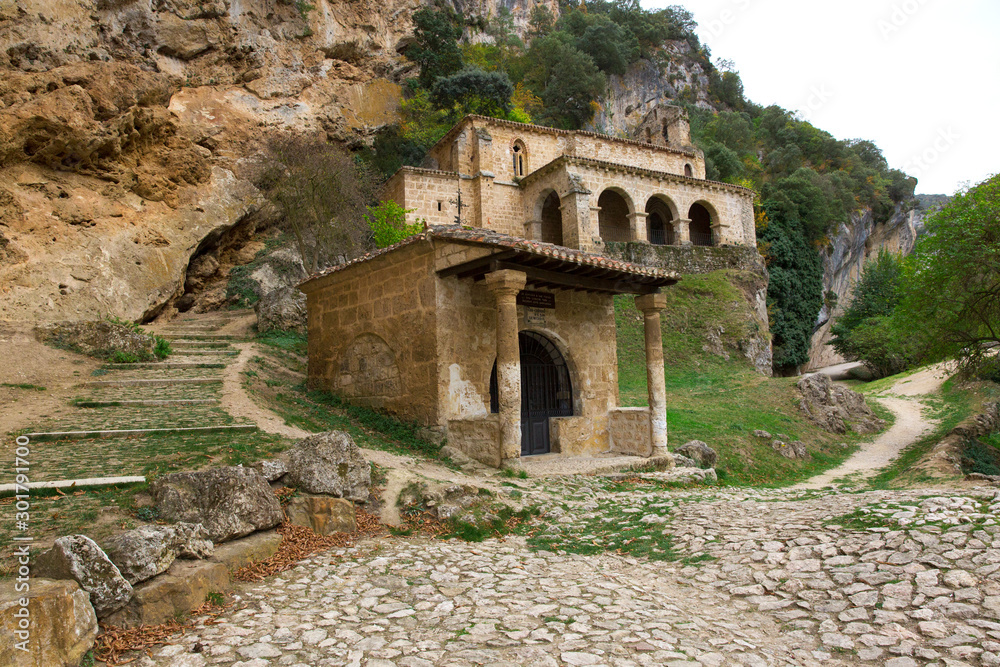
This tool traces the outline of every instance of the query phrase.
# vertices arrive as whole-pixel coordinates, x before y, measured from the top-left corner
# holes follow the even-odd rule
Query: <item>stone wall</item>
[[[604,254],[610,257],[649,266],[667,269],[682,274],[701,274],[724,269],[735,269],[767,275],[767,270],[762,257],[754,246],[713,247],[701,246],[663,246],[632,242],[628,243],[609,243],[605,245]]]
[[[610,450],[615,453],[642,456],[650,456],[652,449],[649,408],[644,406],[639,408],[620,408],[612,411],[609,415],[609,440]]]
[[[309,386],[341,394],[359,404],[385,410],[389,413],[427,425],[438,424],[435,294],[433,252],[429,241],[411,244],[363,262],[351,265],[303,285],[308,301]]]

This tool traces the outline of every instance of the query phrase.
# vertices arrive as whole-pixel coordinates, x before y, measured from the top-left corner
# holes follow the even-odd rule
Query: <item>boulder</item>
[[[263,332],[273,329],[292,330],[305,334],[307,326],[306,295],[294,287],[282,286],[265,294],[254,306],[257,317],[257,325],[258,331]]]
[[[58,537],[51,549],[39,555],[32,567],[32,574],[39,577],[53,579],[71,579],[76,581],[84,591],[90,594],[90,601],[98,617],[102,618],[125,605],[132,596],[132,587],[100,547],[91,539],[83,535]]]
[[[290,523],[310,528],[318,535],[327,535],[339,532],[348,533],[356,532],[357,528],[355,508],[353,503],[347,500],[328,496],[302,495],[293,498],[285,507],[286,514]]]
[[[692,440],[679,447],[675,450],[675,454],[679,454],[693,460],[699,467],[705,469],[714,467],[717,461],[717,454],[715,450],[710,447],[704,442],[697,440]]]
[[[799,407],[809,419],[825,430],[840,434],[846,433],[848,427],[861,434],[877,432],[886,426],[884,420],[877,418],[865,402],[864,396],[846,387],[833,383],[829,377],[823,374],[817,373],[801,378],[796,385],[802,395]]]
[[[75,581],[32,578],[29,590],[16,592],[13,585],[0,587],[0,664],[12,667],[69,667],[78,665],[93,645],[98,631],[97,617],[85,591]],[[21,626],[25,608],[31,623],[27,631]],[[26,642],[27,652],[16,648],[20,642]],[[26,600],[26,607],[20,604]]]
[[[301,440],[281,455],[289,467],[285,482],[306,493],[330,495],[358,502],[367,502],[371,484],[370,465],[363,457],[350,435],[341,431],[331,431],[313,435]]]
[[[129,583],[133,585],[151,578],[167,570],[177,557],[199,559],[208,558],[212,553],[214,545],[208,538],[208,532],[202,524],[179,523],[165,526],[148,525],[117,535],[109,539],[105,545],[108,556]]]
[[[696,461],[683,455],[679,454],[675,452],[673,455],[674,456],[675,466],[679,468],[685,467],[690,468],[697,468],[699,467]]]
[[[200,523],[208,530],[208,535],[213,542],[220,543],[281,524],[283,517],[281,506],[264,477],[253,469],[236,466],[193,472],[172,473],[156,480],[148,487],[164,521]]]
[[[278,480],[287,473],[288,469],[286,463],[279,459],[268,459],[255,462],[249,466],[258,472],[270,483]]]
[[[753,436],[764,439],[772,439],[772,434],[764,430],[757,429],[752,432]]]
[[[213,561],[223,563],[230,572],[234,571],[252,562],[266,559],[276,554],[282,542],[282,536],[273,530],[260,532],[217,546],[212,557]]]
[[[105,357],[117,351],[141,360],[153,359],[154,337],[128,325],[105,320],[59,322],[36,327],[36,336],[40,341],[93,356]]]
[[[104,620],[107,625],[131,627],[144,624],[155,625],[169,621],[203,605],[209,593],[218,593],[226,591],[230,585],[229,571],[225,564],[211,560],[201,561],[175,561],[165,573],[137,585],[132,600],[125,606]]]
[[[770,442],[770,447],[783,456],[790,459],[804,459],[810,457],[804,445],[801,441],[786,442],[776,438]]]

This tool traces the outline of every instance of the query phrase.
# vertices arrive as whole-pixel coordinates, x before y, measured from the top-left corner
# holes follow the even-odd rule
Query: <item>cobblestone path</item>
[[[889,667],[1000,665],[1000,529],[994,517],[1000,505],[993,490],[876,491],[864,493],[705,489],[677,492],[653,486],[612,484],[598,478],[577,477],[559,481],[518,481],[525,499],[545,506],[538,534],[562,542],[566,549],[539,550],[538,538],[512,537],[478,543],[403,537],[364,542],[351,549],[323,553],[276,577],[236,590],[236,605],[213,622],[205,622],[135,664],[149,666],[359,665],[369,667],[443,665],[885,665]],[[641,524],[651,537],[669,535],[673,560],[652,560],[604,551],[591,555],[576,554],[572,545],[597,544]]]

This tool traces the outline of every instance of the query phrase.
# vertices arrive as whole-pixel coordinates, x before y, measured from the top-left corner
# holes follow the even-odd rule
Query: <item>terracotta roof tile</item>
[[[598,267],[638,276],[679,280],[678,273],[659,268],[646,266],[615,259],[591,252],[566,247],[554,244],[514,237],[484,228],[469,228],[453,226],[430,226],[426,231],[408,238],[394,245],[368,253],[343,264],[328,268],[305,279],[300,284],[343,270],[351,266],[365,262],[411,244],[430,239],[451,240],[525,252],[535,255],[548,257],[580,265]]]

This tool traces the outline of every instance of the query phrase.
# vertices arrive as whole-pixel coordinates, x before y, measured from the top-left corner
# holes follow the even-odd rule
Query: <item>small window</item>
[[[693,177],[693,170],[691,165],[689,164],[685,164],[684,171],[684,175],[687,177]]]
[[[523,145],[518,140],[512,148],[512,161],[513,173],[515,177],[519,178],[524,176],[524,153],[525,153]]]
[[[437,209],[439,212],[442,211],[442,203],[439,199],[439,201],[437,201]]]

